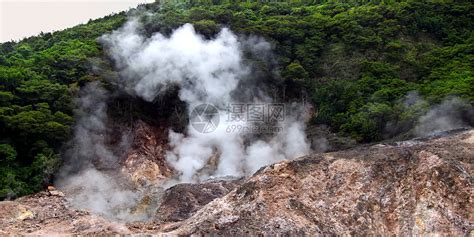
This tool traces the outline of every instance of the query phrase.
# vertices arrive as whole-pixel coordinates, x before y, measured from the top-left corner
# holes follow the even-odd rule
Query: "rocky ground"
[[[115,220],[108,220],[84,210],[78,210],[70,207],[67,196],[53,189],[10,201],[0,202],[0,234],[88,234],[137,233],[181,235],[204,233],[213,235],[274,234],[347,234],[364,235],[369,234],[400,235],[438,234],[473,236],[474,222],[472,199],[473,165],[474,161],[474,129],[445,134],[441,136],[396,143],[369,145],[346,150],[326,153],[317,153],[291,161],[287,161],[264,167],[252,176],[242,180],[213,181],[199,184],[180,184],[167,189],[158,198],[158,208],[154,217],[147,221],[125,223]],[[141,169],[135,164],[129,163],[127,167],[133,177],[140,178]],[[152,177],[145,177],[144,182],[158,182]],[[158,151],[150,150],[150,154]]]

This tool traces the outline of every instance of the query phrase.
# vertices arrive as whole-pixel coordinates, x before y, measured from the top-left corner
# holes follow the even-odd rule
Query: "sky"
[[[0,42],[4,42],[12,40],[16,41],[23,38],[39,34],[41,32],[50,32],[65,29],[82,23],[86,23],[89,19],[94,19],[125,10],[136,7],[139,3],[147,3],[154,2],[154,0],[0,0]]]

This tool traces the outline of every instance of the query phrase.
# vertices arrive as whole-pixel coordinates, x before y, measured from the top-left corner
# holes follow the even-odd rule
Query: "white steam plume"
[[[122,73],[122,83],[128,91],[140,96],[147,101],[153,101],[158,94],[174,84],[180,86],[180,99],[192,105],[206,103],[221,104],[230,100],[230,93],[236,88],[240,78],[248,72],[242,63],[242,56],[236,36],[224,28],[214,40],[206,41],[201,36],[196,34],[192,25],[187,24],[178,29],[168,38],[160,34],[155,34],[150,38],[146,38],[138,33],[139,22],[133,19],[125,25],[122,29],[111,34],[103,36],[101,40],[109,46],[109,53],[115,61]]]
[[[430,105],[428,101],[424,100],[422,96],[416,91],[411,91],[405,96],[401,102],[403,106],[403,111],[411,117],[407,124],[396,126],[387,126],[388,129],[393,131],[402,130],[407,131],[411,129],[410,133],[415,136],[420,137],[424,137],[434,135],[443,132],[463,128],[467,128],[472,126],[474,122],[474,109],[467,101],[461,98],[448,96],[438,104]]]
[[[267,42],[255,37],[248,38],[247,41],[240,39],[225,27],[214,39],[207,40],[195,32],[192,25],[186,24],[176,30],[168,37],[158,33],[148,38],[140,34],[141,24],[136,20],[131,20],[122,28],[108,35],[103,36],[101,40],[120,71],[119,83],[128,93],[139,96],[148,101],[153,101],[170,86],[177,85],[179,89],[179,99],[187,103],[189,118],[193,119],[192,109],[198,104],[213,104],[217,109],[220,123],[212,133],[200,133],[188,125],[185,135],[170,131],[169,138],[171,148],[167,153],[167,161],[180,173],[179,182],[199,181],[214,176],[240,176],[250,174],[262,166],[276,161],[295,158],[309,152],[309,147],[304,130],[304,121],[297,119],[303,111],[300,109],[294,109],[296,115],[286,116],[284,121],[273,124],[282,127],[282,132],[268,136],[256,138],[242,133],[230,132],[226,129],[229,125],[250,126],[254,124],[247,122],[227,121],[226,106],[235,103],[268,103],[272,100],[262,91],[249,81],[252,77],[252,70],[244,63],[243,48],[255,51],[254,53],[264,56],[269,53],[270,46]],[[236,91],[240,84],[245,84],[245,91]]]
[[[58,187],[66,192],[66,196],[74,207],[79,208],[84,208],[107,216],[112,218],[127,219],[134,218],[129,213],[136,203],[139,197],[135,191],[126,186],[121,173],[116,171],[119,166],[119,154],[128,149],[129,145],[126,136],[122,136],[122,140],[118,146],[112,147],[106,143],[109,133],[107,126],[108,121],[106,100],[109,96],[107,92],[96,82],[88,84],[82,91],[77,101],[79,109],[76,113],[77,119],[74,136],[70,143],[69,148],[65,153],[66,158],[56,183]]]
[[[418,136],[426,136],[435,134],[440,132],[469,127],[469,123],[462,116],[462,110],[468,110],[472,111],[472,107],[465,101],[459,98],[453,97],[444,100],[439,104],[432,106],[427,112],[427,113],[420,117],[417,124],[414,129],[415,134]]]

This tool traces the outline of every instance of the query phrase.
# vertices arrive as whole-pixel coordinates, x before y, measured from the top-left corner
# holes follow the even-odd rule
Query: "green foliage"
[[[199,20],[200,21],[196,21],[194,24],[195,29],[205,36],[209,37],[213,36],[218,33],[220,29],[218,25],[212,20]]]
[[[17,43],[11,42],[0,44],[0,199],[11,198],[40,190],[44,184],[49,183],[60,162],[59,152],[62,144],[70,138],[73,121],[73,99],[75,95],[77,84],[95,77],[91,72],[90,67],[91,58],[102,55],[101,48],[95,39],[105,33],[117,28],[123,24],[125,18],[121,13],[112,17],[107,17],[59,32],[43,34],[25,39]]]
[[[0,169],[0,199],[11,198],[21,195],[23,195],[40,190],[45,183],[48,183],[52,176],[59,166],[60,162],[59,155],[49,148],[45,148],[35,155],[32,162],[29,166],[25,166],[11,160],[6,164],[4,160],[0,160],[1,164]],[[0,144],[0,155],[4,155],[5,151],[9,151],[11,156],[16,155],[16,154],[11,146],[4,144]]]
[[[299,62],[295,61],[297,62],[293,62],[288,65],[283,73],[283,76],[288,79],[293,80],[300,81],[304,81],[308,79],[309,75],[302,65],[301,67]]]
[[[8,144],[0,144],[0,161],[13,161],[16,159],[17,153],[15,149],[10,145]]]

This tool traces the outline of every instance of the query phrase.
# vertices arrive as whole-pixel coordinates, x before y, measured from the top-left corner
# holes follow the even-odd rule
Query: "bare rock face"
[[[205,233],[227,235],[258,234],[354,234],[361,235],[372,234],[395,235],[430,234],[472,235],[474,226],[472,198],[472,191],[474,151],[474,130],[456,135],[425,141],[413,141],[392,145],[382,144],[338,152],[312,155],[295,160],[278,163],[263,168],[223,198],[216,199],[201,209],[193,216],[182,223],[172,234]]]
[[[185,220],[193,215],[197,211],[210,202],[215,199],[224,196],[236,187],[243,181],[239,180],[234,180],[226,181],[220,180],[222,181],[214,181],[197,184],[178,184],[166,190],[156,214],[156,219],[165,222],[173,222]]]
[[[55,235],[61,235],[74,233],[89,234],[113,234],[120,233],[125,234],[130,232],[124,224],[108,220],[83,210],[76,210],[68,208],[66,199],[62,196],[54,195],[49,192],[41,192],[33,195],[22,197],[14,201],[8,201],[0,202],[0,234],[8,234]]]
[[[164,181],[172,175],[172,169],[166,164],[165,157],[167,142],[168,131],[163,127],[157,127],[151,126],[139,120],[135,125],[133,140],[133,144],[127,154],[123,163],[122,171],[127,174],[134,184],[140,187],[152,185],[159,186]]]
[[[474,232],[474,212],[472,202],[472,193],[474,150],[474,130],[470,130],[422,140],[413,140],[390,144],[369,145],[337,152],[314,154],[291,161],[285,161],[262,168],[252,176],[244,180],[212,181],[199,184],[179,184],[168,189],[161,195],[148,197],[143,203],[157,201],[159,205],[153,219],[128,223],[109,220],[85,211],[71,208],[63,195],[58,194],[59,190],[52,189],[12,201],[0,202],[0,234],[131,234],[135,233],[177,235],[204,234],[232,236],[253,235],[316,235],[320,234],[355,235],[410,235],[431,234],[472,236]]]

